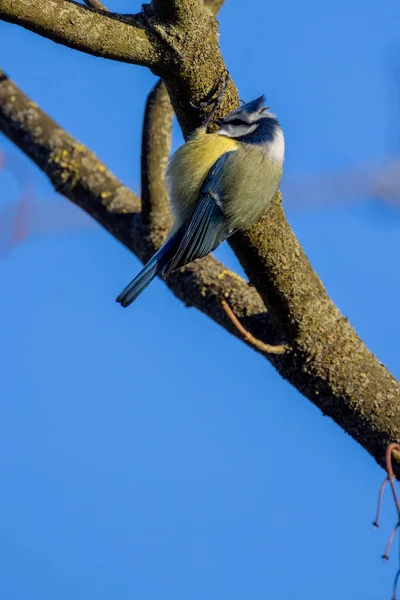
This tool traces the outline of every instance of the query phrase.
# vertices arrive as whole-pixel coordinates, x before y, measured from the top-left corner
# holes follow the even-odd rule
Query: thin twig
[[[373,526],[377,528],[379,527],[379,522],[382,503],[382,501],[384,490],[389,480],[387,476],[381,486],[379,494],[378,505],[376,517],[373,523]]]
[[[384,553],[382,557],[386,562],[389,558],[389,555],[391,547],[398,529],[400,525],[399,521],[392,530]]]
[[[392,464],[392,452],[400,453],[400,444],[392,443],[387,446],[385,457],[385,465],[387,473],[387,476],[381,486],[379,495],[377,515],[373,526],[378,527],[382,502],[383,493],[387,483],[389,482],[392,492],[398,518],[396,525],[392,530],[384,553],[382,557],[386,562],[389,558],[390,551],[397,532],[400,526],[400,505],[395,484],[395,476]],[[400,576],[400,565],[399,567],[394,580],[392,600],[396,600],[397,596],[396,595],[397,584]]]
[[[242,335],[245,341],[254,346],[262,352],[270,354],[283,354],[290,348],[286,345],[272,345],[265,343],[260,340],[256,338],[248,331],[244,328],[232,310],[229,305],[225,300],[221,300],[221,305],[225,312],[232,322]]]
[[[394,443],[390,443],[386,451],[386,468],[394,499],[398,515],[400,521],[400,505],[395,485],[395,476],[393,471],[392,460],[392,454],[394,451],[400,453],[400,444]]]

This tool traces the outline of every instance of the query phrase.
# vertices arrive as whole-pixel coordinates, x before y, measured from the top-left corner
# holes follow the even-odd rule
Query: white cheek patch
[[[283,162],[284,156],[285,145],[283,133],[279,128],[275,132],[274,139],[267,144],[267,153],[269,158],[274,161],[279,162]]]

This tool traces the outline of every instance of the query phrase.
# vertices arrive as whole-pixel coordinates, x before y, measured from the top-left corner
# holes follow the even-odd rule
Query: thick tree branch
[[[161,17],[163,7],[167,10],[168,0],[160,0],[159,5],[153,1],[152,5],[142,5],[141,20],[159,45],[162,58],[153,72],[161,76],[167,88],[176,115],[185,137],[204,121],[207,110],[199,111],[192,106],[198,106],[215,91],[226,74],[227,70],[219,50],[218,37],[218,24],[213,13],[221,6],[222,2],[194,0],[174,0],[170,6],[179,13],[179,18],[175,26],[167,17],[164,22]],[[237,90],[231,79],[215,118],[223,117],[230,107],[239,103]]]
[[[348,321],[329,298],[319,278],[315,273],[285,218],[278,195],[272,207],[250,231],[236,235],[231,243],[250,279],[256,286],[264,300],[278,331],[293,341],[293,351],[290,356],[284,355],[281,360],[270,359],[280,373],[358,441],[383,465],[386,447],[391,441],[400,439],[400,384],[365,346]]]
[[[152,69],[156,68],[159,61],[159,54],[155,46],[150,40],[148,34],[135,17],[122,17],[110,12],[101,14],[71,0],[47,0],[43,1],[31,0],[0,0],[0,19],[16,24],[66,46],[94,55],[124,62],[147,66]]]
[[[109,222],[108,230],[119,239],[127,239],[130,235],[128,218],[121,218],[121,214],[133,213],[141,211],[140,199],[121,185],[99,162],[96,157],[59,127],[55,122],[41,111],[36,104],[28,99],[7,77],[0,69],[0,130],[6,135],[30,157],[48,176],[56,189],[65,195],[72,194],[77,204],[102,224],[106,218]]]

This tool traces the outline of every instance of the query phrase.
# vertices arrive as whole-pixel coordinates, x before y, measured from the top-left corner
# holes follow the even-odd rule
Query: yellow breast
[[[215,134],[207,134],[201,129],[173,154],[168,166],[168,176],[170,188],[171,202],[176,218],[180,222],[188,218],[197,202],[201,187],[209,171],[218,158],[227,152],[238,149],[238,143],[232,139]]]

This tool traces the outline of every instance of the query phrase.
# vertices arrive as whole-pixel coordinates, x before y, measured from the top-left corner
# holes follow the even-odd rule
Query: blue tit
[[[174,271],[195,260],[206,256],[236,231],[250,228],[262,215],[278,190],[282,174],[284,154],[284,136],[278,121],[265,105],[265,100],[263,96],[237,108],[218,121],[219,130],[207,134],[207,127],[201,127],[174,153],[169,162],[167,171],[172,209],[175,217],[173,226],[165,243],[116,299],[125,308],[135,300],[158,274],[165,278]]]

